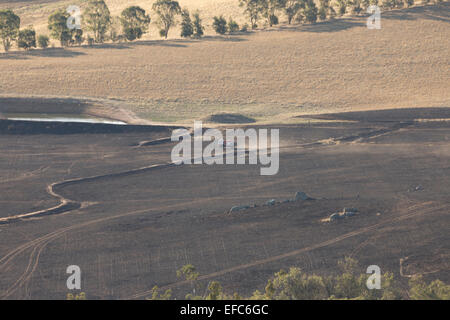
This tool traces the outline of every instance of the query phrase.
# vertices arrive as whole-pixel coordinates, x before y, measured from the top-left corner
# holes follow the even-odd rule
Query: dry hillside
[[[382,12],[382,30],[367,30],[365,17],[351,17],[310,25],[281,26],[243,34],[220,37],[210,34],[200,41],[175,39],[157,40],[154,29],[146,40],[130,43],[96,45],[92,47],[57,48],[28,52],[14,52],[0,56],[0,94],[11,96],[29,95],[91,97],[106,99],[119,99],[128,108],[144,118],[156,121],[187,121],[219,112],[236,112],[261,121],[287,121],[297,114],[384,108],[450,106],[450,59],[448,54],[450,46],[450,3]],[[229,15],[236,13],[236,20],[242,21],[241,9],[234,0],[186,0],[179,2],[193,9],[202,8],[205,22],[211,24],[210,17],[218,13]],[[18,5],[17,12],[23,12],[25,21],[37,25],[57,4],[43,0],[39,10],[31,10],[29,6]],[[138,4],[151,9],[151,1],[130,1],[108,0],[114,15],[129,4]]]

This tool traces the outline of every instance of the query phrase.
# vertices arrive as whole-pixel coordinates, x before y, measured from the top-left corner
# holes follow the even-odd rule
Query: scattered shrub
[[[381,275],[381,289],[371,290],[367,288],[367,282],[371,274],[361,273],[362,270],[355,259],[347,257],[337,262],[341,273],[336,275],[323,277],[318,275],[308,274],[296,267],[292,267],[287,271],[281,270],[268,280],[263,293],[256,289],[252,296],[243,299],[271,300],[322,300],[331,299],[374,300],[391,300],[405,298],[425,300],[450,300],[450,286],[439,280],[429,283],[425,282],[422,276],[414,276],[409,282],[409,292],[405,295],[399,284],[394,279],[393,273],[387,272]],[[239,300],[243,298],[238,294],[227,295],[219,282],[215,281],[210,282],[207,287],[198,281],[199,274],[193,265],[188,264],[177,270],[177,277],[189,283],[193,292],[186,295],[186,299],[199,300],[226,300],[230,299]],[[158,287],[154,287],[150,299],[154,300],[161,299],[170,299],[171,291],[166,291],[164,295],[159,295]],[[202,296],[195,294],[202,291]]]
[[[87,37],[87,42],[89,46],[92,46],[93,45],[95,41],[94,38],[93,38],[90,36]]]
[[[83,30],[79,29],[77,29],[73,31],[74,36],[73,40],[73,44],[74,43],[80,46],[84,41],[83,32]]]
[[[44,49],[48,47],[49,45],[49,37],[45,35],[39,35],[39,38],[38,36],[37,41],[38,47]]]
[[[239,26],[237,22],[235,21],[230,17],[229,19],[228,26],[228,31],[229,33],[233,33],[239,31]]]
[[[201,20],[199,12],[197,12],[193,14],[193,25],[194,37],[197,38],[201,38],[204,34],[204,28],[202,24],[202,20]]]
[[[19,48],[24,48],[22,49],[28,50],[34,47],[35,49],[36,45],[36,34],[34,29],[30,28],[19,31],[18,39],[17,43]]]
[[[226,33],[228,28],[227,27],[227,23],[226,19],[222,16],[219,17],[215,16],[214,18],[213,27],[216,33],[217,33],[222,35]]]
[[[277,25],[279,24],[279,20],[277,15],[273,14],[269,16],[269,24],[270,26]]]
[[[304,17],[306,22],[313,23],[315,23],[317,20],[318,11],[315,3],[314,0],[307,0],[307,2],[305,4],[305,8],[303,11]]]
[[[181,26],[181,37],[188,38],[194,35],[194,28],[193,23],[190,16],[188,9],[183,9],[181,15],[182,19]]]

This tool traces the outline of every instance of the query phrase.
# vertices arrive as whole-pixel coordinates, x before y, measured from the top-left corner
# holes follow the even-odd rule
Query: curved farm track
[[[49,136],[52,145],[59,141],[82,146],[95,145],[95,151],[75,160],[62,152],[47,159],[49,167],[39,178],[44,182],[49,178],[58,183],[47,181],[48,193],[60,201],[58,205],[46,210],[31,211],[27,214],[2,217],[0,221],[13,222],[0,225],[0,298],[64,298],[67,292],[65,268],[73,263],[81,266],[84,290],[89,298],[145,298],[155,284],[164,289],[173,288],[175,296],[183,297],[190,284],[176,279],[175,270],[187,263],[193,263],[200,272],[199,282],[206,283],[214,278],[221,281],[226,289],[246,294],[262,286],[273,271],[296,265],[307,271],[319,273],[333,272],[337,259],[350,254],[363,264],[379,264],[382,269],[392,271],[401,278],[399,258],[416,256],[414,272],[420,272],[420,265],[427,276],[448,280],[447,261],[434,259],[436,266],[426,266],[416,261],[423,251],[441,257],[447,257],[449,198],[448,148],[450,133],[449,123],[439,122],[420,123],[408,120],[389,124],[381,122],[325,123],[281,127],[280,172],[274,177],[261,177],[256,166],[174,166],[157,164],[167,163],[172,145],[162,137],[139,133],[116,135]],[[321,219],[344,207],[357,207],[361,214],[335,223],[320,223]],[[318,200],[281,203],[271,207],[261,205],[269,199],[290,199],[296,191],[304,191]],[[258,204],[255,208],[227,214],[231,206]],[[31,135],[20,139],[31,147],[40,137]],[[31,156],[18,159],[17,165],[40,160]]]

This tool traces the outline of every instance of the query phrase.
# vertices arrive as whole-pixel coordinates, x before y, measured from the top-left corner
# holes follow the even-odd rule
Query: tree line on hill
[[[324,21],[328,19],[332,19],[338,16],[342,16],[347,13],[358,14],[362,14],[366,13],[370,6],[379,6],[386,10],[397,8],[406,8],[414,5],[415,0],[336,0],[333,2],[329,0],[239,0],[239,5],[244,8],[245,13],[250,21],[251,28],[254,29],[258,27],[258,23],[262,18],[268,26],[278,25],[279,21],[279,14],[282,13],[286,16],[289,24],[293,22],[304,23],[314,23],[319,20]],[[433,0],[422,0],[422,4],[428,4]],[[439,3],[445,0],[434,0],[434,3]]]
[[[151,20],[150,15],[142,8],[138,6],[130,6],[123,10],[119,16],[112,16],[109,9],[104,0],[89,0],[81,16],[82,26],[71,26],[68,22],[72,17],[73,12],[62,8],[55,11],[48,18],[48,28],[50,37],[58,41],[62,47],[74,45],[80,45],[86,41],[90,46],[96,43],[102,43],[109,40],[114,42],[121,41],[132,41],[141,38],[148,30]],[[177,16],[182,15],[182,29],[181,36],[200,38],[205,32],[199,12],[195,13],[191,16],[187,8],[182,9],[177,1],[165,0],[158,0],[153,4],[152,9],[157,16],[156,24],[159,28],[159,33],[161,37],[167,38],[170,29],[177,24]],[[20,18],[11,10],[0,10],[0,37],[2,41],[4,50],[8,51],[16,41],[18,47],[27,50],[34,47],[47,48],[51,39],[45,35],[36,36],[35,30],[31,27],[20,30]],[[83,36],[86,31],[87,36]]]
[[[64,9],[60,9],[52,13],[48,19],[48,29],[50,33],[50,37],[60,42],[60,46],[80,45],[85,42],[91,45],[108,41],[132,41],[140,38],[148,31],[151,19],[144,9],[138,6],[130,6],[123,10],[119,16],[112,16],[109,9],[104,0],[89,0],[81,16],[82,26],[71,28],[68,24],[69,19],[73,18],[72,13]],[[373,5],[380,5],[386,9],[400,8],[412,6],[415,0],[333,0],[318,0],[318,6],[314,0],[237,0],[248,18],[251,29],[256,29],[262,19],[268,27],[279,24],[279,14],[284,14],[287,18],[288,23],[313,23],[341,16],[347,13],[357,14],[366,13],[368,8]],[[160,36],[167,39],[170,29],[178,23],[178,17],[181,16],[181,37],[188,38],[201,38],[204,34],[204,26],[198,11],[191,15],[187,8],[181,8],[179,1],[167,0],[158,0],[153,4],[152,9],[156,15],[156,24],[159,28]],[[18,48],[28,50],[35,47],[48,48],[51,39],[46,35],[40,35],[36,38],[36,33],[32,26],[20,29],[21,19],[11,10],[0,10],[0,38],[7,53],[15,42]],[[245,24],[241,26],[230,17],[228,21],[222,15],[213,17],[212,26],[217,34],[234,33],[238,31],[244,32],[248,31],[249,25]],[[423,0],[422,3],[428,3],[432,0]],[[433,0],[437,3],[445,0]]]

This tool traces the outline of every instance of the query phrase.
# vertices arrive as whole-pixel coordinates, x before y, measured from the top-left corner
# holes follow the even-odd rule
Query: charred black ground
[[[41,298],[64,299],[66,294],[67,265],[80,265],[83,274],[82,287],[88,298],[144,298],[154,285],[173,288],[176,296],[182,297],[189,288],[177,283],[176,270],[188,263],[195,265],[202,276],[202,281],[219,280],[226,290],[247,294],[256,289],[262,289],[270,275],[282,268],[297,266],[310,273],[325,274],[336,273],[336,261],[348,255],[360,260],[362,269],[374,263],[406,282],[399,274],[399,259],[408,257],[403,268],[403,274],[425,273],[427,277],[449,281],[450,241],[448,230],[450,201],[450,122],[442,120],[448,118],[449,108],[427,113],[423,110],[370,112],[351,115],[326,115],[327,119],[336,121],[272,127],[280,129],[280,172],[274,176],[260,176],[259,166],[225,165],[158,166],[150,170],[132,170],[170,162],[171,143],[141,144],[170,136],[170,128],[138,131],[104,131],[92,124],[93,131],[79,130],[67,136],[62,127],[54,132],[43,132],[32,126],[28,134],[11,131],[0,135],[2,149],[0,167],[0,219],[57,206],[60,200],[48,193],[48,186],[54,183],[54,192],[64,198],[79,203],[81,207],[61,213],[0,225],[0,298]],[[320,221],[345,207],[357,208],[360,214],[330,223]],[[305,192],[316,200],[277,203],[273,206],[263,206],[267,201],[292,199],[297,191]],[[257,204],[254,208],[228,213],[232,206]],[[424,118],[441,120],[437,121],[414,121]]]

